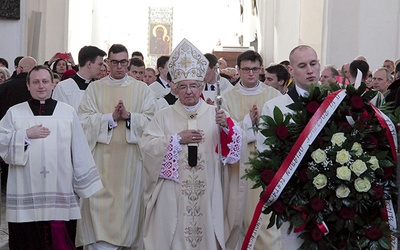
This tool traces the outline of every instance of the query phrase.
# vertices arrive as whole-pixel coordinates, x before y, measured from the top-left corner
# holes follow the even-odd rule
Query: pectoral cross
[[[44,175],[44,178],[46,178],[46,174],[49,174],[49,171],[46,171],[46,167],[43,167],[43,171],[39,172]]]

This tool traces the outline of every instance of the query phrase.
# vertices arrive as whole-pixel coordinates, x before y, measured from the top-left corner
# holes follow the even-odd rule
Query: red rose
[[[317,228],[316,228],[311,232],[311,236],[315,242],[318,242],[323,238],[324,234]]]
[[[393,172],[393,168],[391,167],[385,167],[384,169],[383,167],[384,174],[382,178],[386,180],[387,179],[388,179],[392,176]]]
[[[352,97],[350,102],[352,107],[358,109],[360,109],[364,107],[364,103],[361,97],[356,95],[352,96]]]
[[[282,200],[279,200],[275,201],[272,205],[272,210],[278,214],[283,214],[285,211],[286,207]]]
[[[313,197],[310,202],[310,205],[311,207],[314,211],[319,212],[323,210],[325,206],[326,202],[325,201],[320,199],[316,197]]]
[[[383,188],[380,186],[375,186],[371,189],[376,193],[372,198],[374,200],[378,200],[382,198],[383,194]]]
[[[380,211],[380,217],[382,221],[386,221],[387,223],[388,219],[388,214],[386,208],[381,208]]]
[[[338,249],[343,249],[347,246],[348,242],[346,241],[342,241],[344,240],[337,242],[336,245]]]
[[[378,141],[374,136],[370,135],[369,134],[366,138],[366,142],[369,144],[367,146],[370,148],[374,149],[375,148],[378,146]]]
[[[311,102],[306,105],[306,107],[307,111],[312,114],[314,114],[316,112],[320,105],[318,102],[314,101]]]
[[[338,212],[339,217],[344,220],[350,220],[354,218],[355,214],[355,209],[350,207],[342,207]]]
[[[307,176],[308,169],[306,168],[302,168],[304,169],[301,169],[299,173],[299,177],[302,182],[306,182],[309,181],[308,174]]]
[[[280,125],[276,128],[276,132],[275,130],[277,136],[282,140],[286,139],[289,134],[289,132],[286,126],[284,125]]]
[[[364,122],[369,122],[367,121],[371,120],[372,116],[372,114],[370,114],[365,110],[364,110],[360,118],[361,121]]]
[[[261,177],[263,181],[266,185],[270,184],[270,183],[273,178],[275,174],[275,172],[273,172],[273,171],[269,169],[266,169],[262,172]]]
[[[371,240],[377,240],[381,238],[383,234],[381,230],[377,227],[371,227],[367,229],[366,230],[366,237]]]

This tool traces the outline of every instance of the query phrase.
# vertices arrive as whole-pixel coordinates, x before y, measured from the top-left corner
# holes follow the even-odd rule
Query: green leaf
[[[387,249],[391,249],[390,239],[385,237],[382,237],[378,240],[379,244],[383,247],[381,248]]]
[[[283,115],[282,111],[277,107],[279,106],[275,106],[275,107],[273,111],[274,115],[274,119],[277,125],[281,125],[283,122]]]

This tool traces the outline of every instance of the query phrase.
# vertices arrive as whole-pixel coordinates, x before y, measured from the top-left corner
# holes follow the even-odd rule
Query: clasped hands
[[[113,114],[112,112],[112,117],[114,121],[121,120],[121,119],[126,120],[129,118],[129,113],[126,109],[122,100],[119,100],[118,104],[116,105]]]

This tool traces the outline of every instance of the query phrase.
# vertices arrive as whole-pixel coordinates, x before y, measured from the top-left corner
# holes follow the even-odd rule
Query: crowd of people
[[[253,183],[242,178],[251,152],[265,150],[264,137],[256,131],[261,115],[271,115],[276,105],[285,114],[291,111],[285,106],[298,100],[299,96],[306,95],[311,84],[355,84],[358,75],[371,91],[378,91],[373,103],[393,102],[396,108],[400,102],[400,62],[386,59],[380,68],[371,70],[365,57],[359,56],[339,68],[328,64],[322,69],[316,52],[312,47],[302,44],[291,51],[287,60],[265,67],[261,54],[251,50],[240,53],[235,65],[227,65],[226,61],[210,53],[202,54],[189,40],[183,39],[170,54],[158,57],[156,68],[146,67],[143,54],[135,50],[130,57],[127,48],[120,43],[110,46],[108,53],[94,46],[83,46],[79,52],[77,66],[71,53],[57,53],[41,65],[31,56],[17,57],[14,62],[16,70],[11,74],[7,60],[0,58],[0,150],[2,169],[2,183],[6,183],[7,206],[6,219],[9,224],[9,249],[150,249],[240,249],[262,189],[252,189]],[[290,249],[298,239],[275,227],[267,229],[268,217],[264,221],[255,244],[255,249]]]

